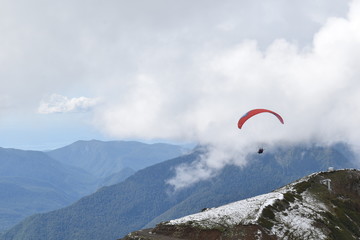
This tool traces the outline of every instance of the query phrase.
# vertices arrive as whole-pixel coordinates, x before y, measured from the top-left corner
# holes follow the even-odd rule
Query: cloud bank
[[[293,1],[279,0],[261,1],[228,0],[224,3],[215,0],[181,1],[154,0],[150,2],[142,0],[126,1],[109,0],[105,3],[93,0],[81,0],[77,1],[65,0],[59,2],[35,0],[30,2],[25,0],[3,0],[0,11],[0,86],[0,99],[6,98],[6,106],[22,111],[37,107],[43,96],[59,92],[67,96],[93,96],[104,95],[110,100],[118,100],[132,83],[137,75],[146,75],[157,70],[159,75],[168,74],[168,81],[174,81],[174,75],[181,75],[185,78],[194,78],[198,69],[191,70],[190,63],[199,63],[199,58],[210,50],[209,55],[218,48],[229,48],[245,39],[256,39],[260,48],[265,49],[274,39],[283,38],[303,46],[307,45],[316,31],[326,20],[328,16],[342,16],[346,10],[347,0],[317,0],[297,0]]]
[[[141,72],[133,78],[125,93],[113,103],[109,103],[98,115],[98,124],[115,137],[141,137],[196,141],[202,144],[211,146],[212,151],[194,165],[178,167],[176,176],[168,182],[178,188],[212,176],[226,164],[244,165],[245,161],[243,155],[250,151],[254,151],[254,147],[259,142],[272,145],[281,142],[315,141],[325,143],[344,141],[356,144],[360,139],[357,129],[360,118],[360,71],[358,67],[360,60],[360,14],[360,1],[352,1],[347,18],[329,18],[320,30],[314,35],[312,45],[304,48],[283,39],[274,40],[264,51],[260,48],[255,40],[247,40],[225,47],[209,45],[184,57],[181,52],[162,55],[163,59],[147,62]],[[237,120],[245,113],[252,108],[267,108],[282,114],[286,125],[279,124],[276,118],[268,115],[257,116],[241,130],[236,129]],[[177,61],[187,61],[181,69],[177,69]]]

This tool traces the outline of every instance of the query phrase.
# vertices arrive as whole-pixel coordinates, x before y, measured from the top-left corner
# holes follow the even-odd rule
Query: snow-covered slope
[[[354,170],[340,170],[338,171],[315,173],[283,187],[272,192],[211,209],[206,209],[202,212],[159,224],[156,228],[137,232],[128,235],[125,239],[166,239],[174,239],[178,238],[183,239],[319,239],[360,239],[360,171]]]
[[[207,229],[212,229],[225,226],[229,227],[237,225],[244,225],[257,224],[263,216],[264,210],[268,207],[272,207],[278,203],[285,201],[284,196],[286,194],[295,195],[297,191],[295,188],[296,184],[291,184],[273,192],[246,199],[216,208],[210,209],[200,213],[191,215],[164,223],[166,225],[176,225],[187,224]],[[271,228],[270,234],[278,236],[283,236],[288,232],[292,232],[292,236],[303,237],[303,239],[326,239],[326,235],[320,230],[312,227],[315,223],[314,219],[322,219],[321,213],[326,211],[328,208],[308,192],[304,191],[292,202],[288,202],[289,204],[286,210],[274,213],[274,218],[278,223]],[[296,183],[303,183],[309,180],[309,177],[305,177]]]
[[[191,215],[164,223],[164,224],[169,225],[174,225],[185,224],[190,223],[200,227],[207,228],[213,228],[219,225],[224,226],[230,226],[238,224],[254,224],[259,219],[264,208],[275,203],[276,200],[283,200],[283,193],[280,191],[276,191],[271,193],[270,193],[251,198],[236,202],[216,208],[208,209],[204,210],[203,212]]]

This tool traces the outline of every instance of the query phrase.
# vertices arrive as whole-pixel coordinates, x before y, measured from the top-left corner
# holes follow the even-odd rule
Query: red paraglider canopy
[[[238,122],[238,128],[241,129],[243,125],[247,120],[255,115],[259,114],[260,113],[267,112],[272,114],[276,116],[283,125],[284,123],[284,122],[281,116],[278,114],[272,111],[265,109],[254,109],[247,112],[243,117],[242,116]]]

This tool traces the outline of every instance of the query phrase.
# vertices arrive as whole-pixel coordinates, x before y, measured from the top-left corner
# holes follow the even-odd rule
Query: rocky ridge
[[[155,228],[142,230],[128,234],[123,240],[147,240],[206,239],[211,240],[220,239],[224,240],[237,239],[258,239],[303,239],[360,239],[360,171],[353,169],[341,170],[315,173],[305,177],[272,192],[211,209],[204,209],[199,213],[158,224]]]

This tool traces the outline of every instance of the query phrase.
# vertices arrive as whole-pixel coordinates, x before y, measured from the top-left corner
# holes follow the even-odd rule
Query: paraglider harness
[[[264,150],[263,148],[259,148],[258,152],[256,153],[261,154],[265,151]]]

